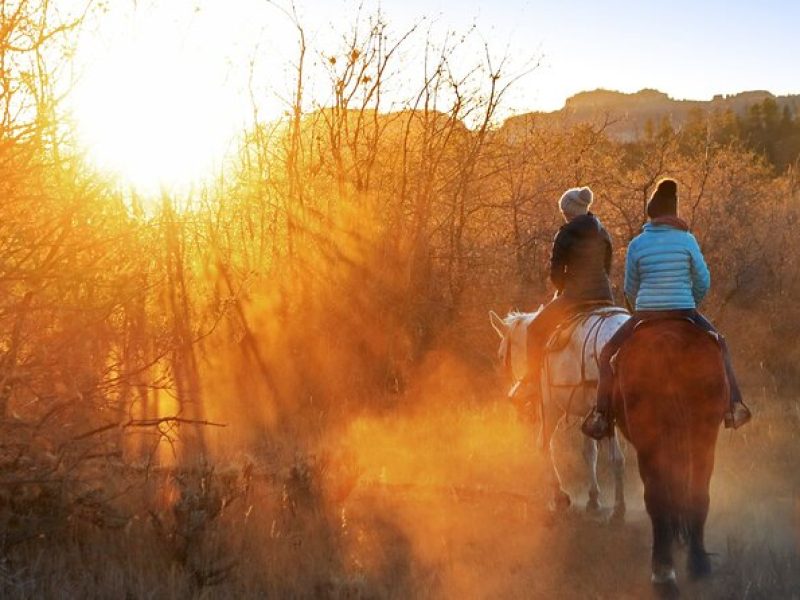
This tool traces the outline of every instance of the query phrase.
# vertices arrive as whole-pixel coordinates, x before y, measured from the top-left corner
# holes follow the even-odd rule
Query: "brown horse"
[[[710,561],[704,545],[704,528],[709,507],[709,486],[714,464],[715,447],[719,429],[728,403],[728,389],[720,346],[714,337],[685,320],[659,320],[642,323],[616,357],[617,380],[614,403],[620,429],[636,450],[640,475],[644,484],[644,501],[653,526],[652,582],[659,587],[677,590],[672,554],[673,543],[678,535],[688,544],[688,573],[691,578],[699,578],[710,574]]]

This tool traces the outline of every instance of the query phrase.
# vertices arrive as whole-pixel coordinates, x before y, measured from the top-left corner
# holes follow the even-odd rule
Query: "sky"
[[[422,79],[424,40],[458,40],[461,34],[473,30],[452,54],[451,67],[462,75],[483,59],[485,43],[496,65],[502,56],[509,56],[505,75],[516,75],[538,65],[513,85],[496,117],[535,110],[556,111],[574,93],[600,88],[629,92],[652,87],[680,99],[709,99],[713,96],[763,88],[777,94],[800,93],[800,36],[795,32],[800,20],[800,0],[737,2],[676,0],[665,2],[502,0],[364,0],[359,21],[358,0],[295,0],[297,17],[305,32],[309,50],[306,60],[306,110],[331,103],[332,88],[327,61],[343,51],[343,37],[379,7],[395,41],[416,24],[415,34],[405,43],[384,95],[386,111],[414,97]],[[293,91],[298,42],[297,29],[287,13],[291,0],[116,0],[98,3],[81,31],[75,61],[75,83],[69,97],[70,109],[85,142],[100,162],[137,180],[190,179],[219,157],[236,132],[247,130],[256,109],[258,121],[270,121],[284,114]],[[75,11],[91,0],[55,0],[64,11]]]
[[[579,91],[602,88],[631,92],[644,88],[656,88],[676,98],[709,99],[715,94],[766,88],[776,94],[800,93],[800,0],[732,1],[623,1],[563,0],[556,2],[537,0],[502,0],[491,3],[472,0],[383,0],[386,10],[407,14],[436,12],[455,24],[476,18],[491,41],[509,39],[512,47],[521,53],[536,51],[541,58],[541,66],[520,84],[522,92],[514,99],[519,109],[555,110],[562,107],[566,98]]]
[[[800,92],[800,35],[796,34],[800,18],[800,0],[768,0],[759,2],[674,0],[670,2],[567,0],[552,2],[540,0],[496,0],[492,2],[473,0],[365,0],[366,12],[379,5],[397,32],[427,16],[435,31],[465,30],[475,23],[481,36],[500,54],[507,48],[517,57],[536,57],[540,66],[518,84],[512,100],[515,110],[554,110],[562,107],[566,98],[579,91],[600,88],[632,92],[646,87],[659,89],[676,98],[709,99],[715,94],[764,88],[777,94]],[[160,14],[174,17],[176,35],[183,29],[179,20],[193,19],[195,33],[224,37],[221,52],[236,62],[258,47],[285,63],[295,48],[291,23],[265,0],[170,0],[151,3],[161,6]],[[346,31],[355,15],[353,0],[296,0],[299,14],[313,38]],[[149,0],[114,0],[113,7],[136,6],[142,13]],[[105,28],[112,39],[117,37],[112,26]]]

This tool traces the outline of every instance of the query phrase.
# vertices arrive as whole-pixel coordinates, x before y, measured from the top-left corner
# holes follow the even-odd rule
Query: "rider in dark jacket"
[[[545,345],[557,326],[585,305],[613,304],[613,295],[608,275],[611,269],[612,249],[610,236],[597,217],[588,210],[593,200],[593,193],[589,187],[568,189],[560,199],[559,206],[566,223],[561,227],[554,239],[551,258],[550,279],[556,289],[556,295],[539,313],[529,326],[527,332],[529,367],[521,395],[539,394],[540,386],[540,367]]]
[[[602,301],[613,302],[613,296],[608,276],[612,260],[612,246],[610,236],[594,213],[588,212],[572,217],[565,217],[571,219],[561,227],[554,240],[551,258],[550,278],[560,297],[577,303]]]

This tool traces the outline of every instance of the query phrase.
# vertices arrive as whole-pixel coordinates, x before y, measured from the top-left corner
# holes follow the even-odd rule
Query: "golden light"
[[[253,118],[263,123],[280,118],[289,108],[296,86],[299,35],[290,13],[262,0],[197,0],[189,4],[172,0],[150,0],[137,3],[107,3],[81,41],[75,58],[78,83],[70,92],[68,106],[80,143],[94,164],[147,198],[157,198],[162,189],[181,192],[216,175],[227,152],[234,150],[238,135],[253,128]],[[358,12],[342,15],[339,5],[320,5],[299,17],[310,45],[303,69],[303,110],[312,110],[333,101],[329,62],[318,58],[343,51],[339,32],[330,23],[341,23],[344,32]],[[397,97],[389,101],[390,91],[383,94],[385,106],[402,104],[406,90],[400,84],[396,91]],[[80,4],[79,0],[59,0],[66,5]]]
[[[116,174],[141,191],[151,191],[160,187],[182,187],[201,179],[223,156],[230,141],[236,132],[235,97],[210,76],[202,61],[173,44],[160,44],[144,40],[139,43],[127,43],[91,66],[89,72],[76,93],[74,114],[80,139],[97,165]]]
[[[80,78],[70,96],[70,109],[80,143],[96,165],[142,193],[151,194],[162,189],[179,190],[212,176],[252,114],[247,88],[248,78],[246,53],[255,46],[254,30],[244,35],[243,12],[192,9],[169,2],[150,5],[126,12],[122,10],[104,16],[93,35],[87,35],[77,59]]]

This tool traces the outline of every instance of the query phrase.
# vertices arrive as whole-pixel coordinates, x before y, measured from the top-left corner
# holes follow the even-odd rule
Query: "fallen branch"
[[[121,426],[124,427],[145,427],[156,426],[163,423],[176,423],[208,426],[221,427],[225,427],[228,425],[224,423],[218,423],[206,420],[198,420],[175,417],[165,417],[161,418],[136,420],[131,420]]]
[[[173,416],[158,418],[137,420],[133,419],[126,422],[111,423],[86,432],[77,436],[72,441],[79,441],[107,431],[119,428],[123,429],[131,427],[155,427],[164,423],[172,423],[207,426],[222,427],[226,427],[227,424],[214,422],[205,420],[194,420]]]

